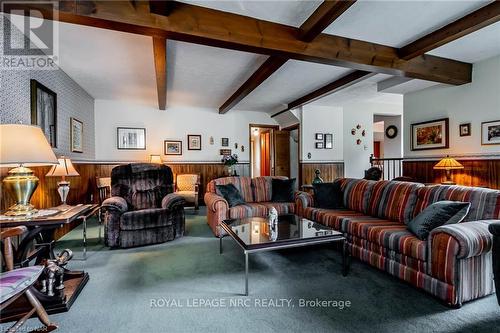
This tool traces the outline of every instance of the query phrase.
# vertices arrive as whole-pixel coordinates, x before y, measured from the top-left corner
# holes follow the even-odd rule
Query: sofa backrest
[[[220,185],[233,184],[239,190],[246,202],[269,202],[272,198],[272,179],[287,179],[287,177],[277,176],[265,176],[256,178],[244,177],[226,177],[213,180],[207,185],[207,192],[216,193],[216,185]]]
[[[349,209],[361,212],[367,214],[368,212],[368,205],[370,198],[373,186],[375,185],[376,181],[360,179],[345,178],[341,178],[335,181],[341,182],[341,188],[343,192],[343,196],[344,206]]]
[[[173,193],[173,176],[170,167],[160,164],[138,163],[132,163],[118,166],[112,169],[111,176],[111,195],[123,197],[127,202],[131,210],[149,208],[156,208],[160,207],[162,198],[169,193]]]
[[[246,202],[254,202],[253,193],[251,183],[251,177],[245,177],[226,177],[215,179],[211,181],[207,184],[207,192],[216,193],[216,185],[222,185],[233,184],[238,190]]]
[[[413,217],[413,213],[417,198],[417,190],[425,185],[419,183],[392,181],[379,181],[373,185],[368,207],[368,215],[407,224]]]
[[[468,214],[463,222],[488,219],[500,219],[500,191],[490,189],[475,187],[471,187],[452,185],[436,185],[434,186],[428,186],[418,189],[416,205],[412,216],[418,215],[421,211],[434,202],[445,200],[469,202],[472,204]]]

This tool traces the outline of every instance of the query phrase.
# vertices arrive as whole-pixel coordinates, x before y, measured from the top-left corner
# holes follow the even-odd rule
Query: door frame
[[[301,134],[300,123],[296,124],[282,128],[280,129],[286,131],[291,131],[296,129],[298,132],[297,156],[297,168],[298,172],[297,177],[297,186],[300,191],[301,186],[302,176],[302,171],[300,159],[301,157],[300,153],[301,151]]]
[[[253,123],[249,124],[249,156],[249,160],[250,176],[253,177],[252,171],[253,161],[252,140],[252,127],[264,128],[268,128],[272,130],[279,130],[279,125],[259,124],[251,124]],[[272,171],[274,172],[274,139],[272,134],[271,137],[271,159],[272,159],[270,164],[271,166]]]

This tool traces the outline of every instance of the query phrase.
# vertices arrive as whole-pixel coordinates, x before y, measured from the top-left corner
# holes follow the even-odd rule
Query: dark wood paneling
[[[306,184],[311,184],[315,176],[315,170],[319,169],[321,173],[321,178],[326,182],[330,182],[337,178],[344,177],[344,162],[333,162],[331,163],[300,163],[300,173],[301,185]]]
[[[463,160],[457,159],[464,167],[464,169],[458,170],[452,170],[452,177],[453,181],[460,185],[486,187],[496,189],[500,189],[500,159],[490,160]],[[403,175],[414,179],[419,182],[426,183],[440,183],[445,180],[445,174],[443,170],[434,170],[433,166],[439,161],[403,161]]]

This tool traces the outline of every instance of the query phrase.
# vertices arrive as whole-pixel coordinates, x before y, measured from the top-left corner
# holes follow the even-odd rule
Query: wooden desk
[[[25,226],[29,229],[27,233],[20,243],[14,254],[14,265],[17,267],[25,267],[34,262],[35,265],[42,263],[43,259],[53,259],[56,257],[53,251],[55,242],[53,238],[54,230],[66,224],[80,220],[84,223],[84,253],[86,248],[86,219],[96,213],[100,206],[93,204],[87,204],[74,206],[59,213],[50,216],[9,219],[0,219],[0,228],[5,228],[19,226]],[[54,296],[48,296],[33,287],[33,293],[42,303],[48,314],[64,312],[68,311],[89,279],[88,273],[81,271],[74,271],[66,270],[64,274],[64,279],[65,289],[56,291]],[[11,321],[22,316],[30,310],[29,306],[23,298],[20,298],[2,312],[1,322]]]

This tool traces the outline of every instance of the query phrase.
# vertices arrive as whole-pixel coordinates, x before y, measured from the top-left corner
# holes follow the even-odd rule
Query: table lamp
[[[5,215],[14,216],[28,216],[36,213],[34,206],[30,204],[30,200],[38,185],[39,180],[27,166],[39,166],[57,164],[57,159],[42,130],[36,126],[16,124],[2,124],[0,127],[0,164],[3,166],[15,166],[8,172],[8,176],[3,179],[3,183],[6,189],[12,196],[17,203],[9,208]]]
[[[62,156],[58,159],[58,164],[54,165],[46,175],[48,177],[56,177],[58,176],[63,178],[57,183],[58,187],[58,192],[60,196],[62,203],[58,208],[63,208],[68,207],[66,201],[70,188],[70,182],[66,181],[65,177],[72,176],[79,176],[79,174],[74,167],[70,159],[66,157]]]
[[[451,176],[451,170],[458,169],[462,169],[465,167],[453,158],[449,157],[449,154],[448,156],[440,160],[433,168],[433,169],[438,170],[445,170],[446,176],[446,181],[441,183],[447,185],[453,185],[456,183],[452,181]]]
[[[150,155],[149,162],[150,163],[161,164],[163,163],[161,159],[160,155]]]

